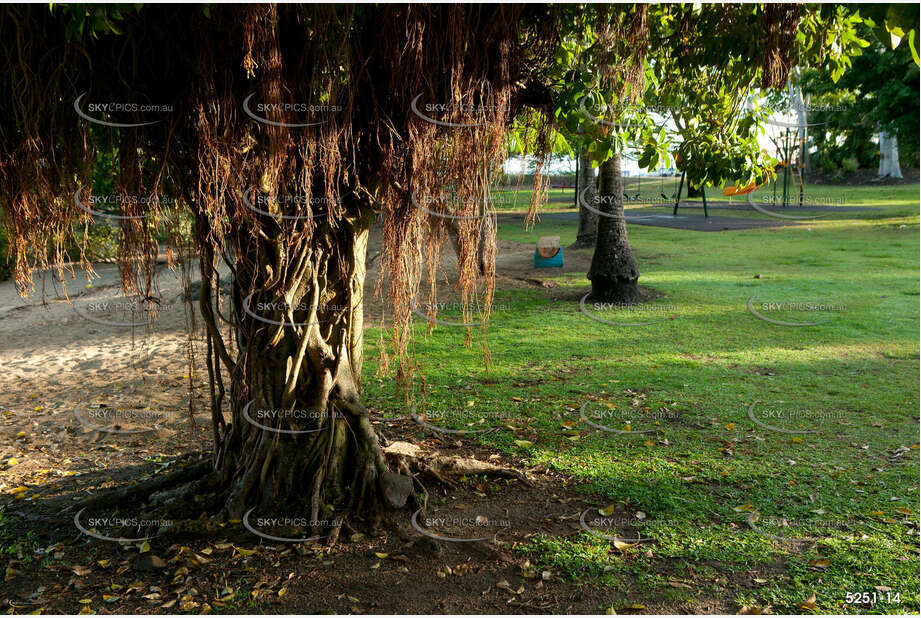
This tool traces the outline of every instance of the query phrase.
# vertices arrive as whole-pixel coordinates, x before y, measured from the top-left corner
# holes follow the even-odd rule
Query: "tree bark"
[[[238,339],[228,397],[233,421],[228,426],[216,419],[217,449],[214,457],[228,517],[239,519],[250,509],[275,515],[294,514],[312,522],[340,521],[358,513],[373,519],[385,507],[402,508],[411,492],[411,478],[390,473],[360,393],[362,363],[363,295],[369,216],[338,222],[335,229],[320,223],[309,241],[297,241],[293,248],[282,243],[291,236],[263,234],[244,259],[237,259],[233,293],[233,318]],[[339,530],[317,529],[311,532],[324,536],[337,535]],[[260,290],[247,299],[241,297],[244,289]],[[264,264],[284,264],[277,274]],[[252,280],[263,281],[260,286],[241,285]],[[203,293],[202,308],[208,322],[205,298]]]
[[[576,240],[570,248],[591,248],[595,246],[598,228],[598,215],[591,210],[582,206],[582,202],[591,206],[596,203],[597,194],[594,170],[590,156],[586,154],[580,154],[580,161],[579,176],[577,186],[577,201],[579,205],[579,226]]]
[[[878,176],[882,177],[903,178],[900,168],[898,153],[898,146],[897,137],[885,131],[880,131],[879,135],[880,157],[880,161],[878,171]]]
[[[596,209],[603,213],[599,218],[597,243],[588,276],[592,283],[591,300],[606,302],[637,302],[640,298],[637,284],[639,273],[628,239],[624,214],[620,155],[616,154],[610,159],[601,164],[599,177],[600,183],[600,195]]]

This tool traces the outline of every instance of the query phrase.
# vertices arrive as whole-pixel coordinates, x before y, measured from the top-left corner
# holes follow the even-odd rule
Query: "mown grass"
[[[591,319],[579,310],[578,298],[590,289],[583,274],[536,273],[558,284],[568,301],[552,301],[543,290],[500,290],[488,335],[492,366],[486,370],[481,346],[464,347],[464,328],[417,325],[415,356],[426,377],[428,406],[458,411],[454,417],[504,428],[481,438],[485,444],[578,477],[584,491],[605,496],[601,508],[613,503],[646,513],[640,535],[654,540],[621,549],[587,532],[565,538],[541,537],[521,549],[534,561],[579,581],[599,582],[639,597],[682,604],[704,596],[789,613],[830,612],[855,613],[918,612],[918,466],[919,280],[918,185],[900,187],[834,188],[852,204],[873,205],[882,210],[847,213],[793,227],[710,233],[631,225],[627,229],[641,270],[641,284],[662,295],[644,308],[587,309],[594,317],[643,326],[614,326]],[[761,320],[749,311],[747,301],[828,302],[843,310],[822,314],[818,326],[786,327]],[[575,239],[575,221],[545,220],[529,231],[519,224],[500,224],[501,239],[532,243],[541,235],[559,235],[564,247]],[[387,414],[407,413],[389,380],[376,376],[370,362],[365,380],[370,404]],[[598,424],[650,434],[621,434],[598,430],[579,419],[582,404]],[[846,593],[875,592],[882,600],[873,605],[847,604]],[[764,424],[798,433],[777,432],[751,420],[751,405]],[[378,333],[374,330],[365,338],[375,359]],[[808,321],[814,313],[784,313],[794,321]],[[438,318],[461,320],[449,311]]]

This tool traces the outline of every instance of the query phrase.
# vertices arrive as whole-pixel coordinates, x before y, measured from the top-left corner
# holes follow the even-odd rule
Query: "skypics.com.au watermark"
[[[97,101],[89,100],[84,104],[84,99],[88,97],[89,92],[84,92],[74,100],[73,107],[78,116],[91,123],[112,128],[136,128],[155,124],[161,122],[162,118],[138,122],[119,122],[112,120],[107,120],[106,117],[123,117],[129,114],[143,114],[152,116],[165,114],[173,111],[173,106],[162,104],[147,104],[125,101]]]
[[[485,103],[475,103],[455,102],[451,103],[421,102],[423,95],[419,94],[412,99],[410,106],[411,112],[426,122],[439,126],[453,128],[473,128],[488,124],[491,118],[497,117],[502,110],[507,108]],[[479,122],[457,122],[453,120],[445,120],[452,118],[456,120],[462,118],[467,120],[476,118]]]
[[[151,325],[154,318],[166,312],[178,309],[185,310],[180,304],[163,302],[159,297],[135,295],[130,297],[122,297],[112,300],[74,301],[72,305],[74,310],[80,317],[96,324],[121,328],[136,328]]]
[[[317,104],[302,102],[284,102],[270,103],[255,101],[256,92],[250,94],[244,99],[242,106],[245,114],[258,123],[283,128],[300,128],[323,125],[331,121],[333,115],[341,113],[343,109],[340,105],[323,103]],[[296,116],[308,115],[310,120],[291,122],[285,120],[291,115]]]
[[[418,191],[413,191],[410,196],[410,202],[415,208],[432,216],[438,218],[458,221],[484,219],[493,216],[496,209],[514,207],[517,203],[513,195],[505,193],[494,194],[490,193],[480,198],[467,197],[456,195],[419,195]]]
[[[281,195],[273,196],[256,194],[252,187],[243,192],[243,201],[246,208],[258,214],[275,219],[288,220],[324,219],[329,217],[331,212],[341,206],[341,200],[333,200],[320,196],[292,195]],[[309,208],[309,214],[300,212]],[[278,211],[281,210],[286,210],[287,214]],[[276,212],[268,209],[274,208]]]
[[[114,221],[142,220],[151,217],[152,213],[146,212],[136,215],[121,214],[128,207],[143,207],[146,211],[147,207],[174,207],[178,201],[169,196],[141,196],[129,194],[105,195],[91,195],[87,197],[82,197],[85,187],[81,186],[74,193],[74,204],[81,210],[97,218],[102,218]],[[112,212],[115,208],[119,212]]]
[[[580,310],[582,314],[594,321],[617,327],[636,327],[647,326],[677,317],[681,313],[681,308],[674,304],[653,299],[645,302],[589,302],[590,291],[580,299]]]
[[[275,542],[288,543],[318,542],[333,530],[342,527],[343,520],[335,518],[317,520],[302,516],[274,515],[252,516],[255,507],[248,510],[244,515],[242,521],[243,526],[250,532],[264,539]]]
[[[850,535],[858,528],[867,524],[863,521],[850,519],[833,519],[818,517],[799,518],[791,517],[764,516],[756,510],[751,510],[746,515],[746,525],[756,533],[772,540],[789,543],[815,543],[842,533]]]
[[[490,540],[498,534],[511,528],[511,523],[508,519],[492,517],[484,514],[458,514],[448,511],[436,513],[423,514],[424,506],[413,513],[411,520],[412,527],[422,535],[441,541],[450,542],[481,542]]]
[[[122,543],[133,543],[146,541],[174,525],[173,520],[155,519],[149,519],[142,517],[127,517],[116,514],[112,514],[95,517],[90,516],[84,517],[83,513],[87,508],[83,507],[74,515],[74,523],[79,532],[89,537],[104,541]],[[122,536],[126,529],[130,532],[131,536]]]
[[[484,319],[484,307],[476,303],[448,302],[420,303],[413,302],[411,309],[412,313],[430,323],[445,326],[466,328],[484,325],[488,321]],[[490,322],[512,310],[512,305],[508,303],[493,303],[490,307]],[[468,322],[457,320],[463,320],[465,315],[478,316],[480,320]],[[445,319],[444,314],[451,318],[456,319]],[[436,317],[440,314],[444,317]]]
[[[843,411],[836,411],[794,408],[780,407],[773,405],[767,405],[760,401],[755,401],[748,407],[747,414],[749,419],[762,429],[783,434],[815,434],[820,432],[820,428],[827,425],[845,420],[846,416]]]
[[[422,414],[417,412],[418,405],[414,404],[409,415],[416,423],[429,430],[439,433],[459,435],[479,434],[497,430],[495,423],[506,423],[516,416],[507,411],[483,410],[473,408],[439,409],[428,409]],[[464,429],[456,429],[449,426],[462,426]]]
[[[168,420],[170,415],[160,410],[154,410],[142,408],[119,408],[97,404],[87,404],[74,407],[74,415],[76,419],[82,426],[91,431],[114,434],[138,434],[158,430],[162,424]]]
[[[262,430],[280,434],[293,435],[316,433],[324,428],[326,420],[336,413],[323,410],[319,410],[296,407],[282,409],[265,407],[256,405],[253,401],[249,401],[241,410],[241,414],[245,421]],[[309,425],[309,428],[299,429],[295,427]]]
[[[594,401],[586,401],[579,409],[579,418],[585,424],[595,429],[619,435],[644,434],[649,434],[657,432],[662,424],[674,421],[679,418],[677,411],[663,408],[658,410],[646,409],[634,409],[619,408],[611,404]]]
[[[244,299],[242,305],[243,311],[252,318],[264,323],[280,326],[286,326],[297,327],[327,324],[332,319],[300,321],[298,314],[309,316],[314,314],[318,317],[324,315],[337,315],[349,309],[346,305],[322,303],[318,304],[308,304],[302,301],[295,304],[291,304],[284,300],[260,301],[253,303],[253,297],[257,292],[253,292]],[[266,317],[266,313],[282,317],[293,316],[292,319],[279,320]]]
[[[592,535],[616,543],[640,543],[654,540],[650,530],[659,527],[671,528],[681,526],[681,522],[674,520],[666,520],[650,519],[643,511],[630,512],[611,505],[605,508],[590,508],[585,510],[580,514],[579,523],[582,529]]]
[[[788,327],[801,327],[818,326],[830,321],[836,316],[848,312],[847,305],[837,302],[829,302],[809,300],[787,300],[757,301],[755,296],[751,296],[746,303],[747,310],[758,319],[771,324]]]

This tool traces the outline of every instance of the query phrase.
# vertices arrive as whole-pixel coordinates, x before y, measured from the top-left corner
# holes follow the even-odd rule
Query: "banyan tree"
[[[210,511],[238,518],[249,509],[269,506],[307,514],[311,520],[352,519],[405,505],[414,488],[409,476],[389,470],[361,393],[364,293],[377,287],[388,302],[391,335],[383,362],[402,384],[411,377],[412,308],[418,293],[434,293],[433,269],[452,223],[458,242],[458,288],[466,302],[475,294],[490,303],[494,273],[494,228],[483,212],[506,155],[510,124],[528,108],[528,118],[546,121],[553,104],[547,82],[554,55],[568,28],[591,23],[609,50],[615,80],[642,79],[643,54],[634,52],[646,26],[644,6],[554,8],[546,5],[257,5],[108,6],[4,6],[0,11],[0,91],[0,208],[10,237],[16,284],[29,294],[34,270],[62,264],[66,245],[80,242],[90,216],[77,205],[90,199],[95,180],[106,175],[117,195],[150,197],[119,202],[119,264],[124,289],[145,299],[153,294],[152,271],[164,233],[177,261],[197,259],[203,284],[197,307],[206,332],[203,358],[208,374],[215,449],[209,463],[172,480],[207,498]],[[785,45],[797,15],[778,8],[765,13],[765,64],[771,84],[783,84],[789,65]],[[367,242],[373,221],[382,226],[381,282],[365,285]],[[183,211],[192,216],[193,251],[183,246],[179,229]],[[229,296],[221,297],[218,270],[222,263],[233,274]],[[244,420],[252,409],[277,411],[256,423]],[[546,149],[546,132],[538,124],[532,148]]]

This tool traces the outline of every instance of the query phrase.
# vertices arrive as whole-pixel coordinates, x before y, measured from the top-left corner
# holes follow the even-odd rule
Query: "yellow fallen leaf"
[[[389,554],[387,553],[385,553],[375,552],[375,554],[378,558],[382,559],[387,558]]]
[[[526,440],[515,440],[514,443],[518,446],[523,448],[532,446],[534,444],[530,441]]]
[[[831,566],[831,562],[826,559],[816,559],[810,561],[809,565],[817,570],[824,570]]]
[[[82,609],[80,610],[79,614],[82,615],[92,615],[96,613],[95,611],[91,609],[89,605],[84,605]]]
[[[731,422],[724,427],[729,430],[733,430],[735,426],[735,424]]]
[[[808,599],[798,604],[798,608],[803,609],[818,610],[817,606],[815,602],[816,600],[816,596],[814,592]]]
[[[9,458],[7,461],[7,464],[11,466],[16,465],[17,465],[18,462],[16,458],[14,456],[13,458]]]
[[[600,514],[606,517],[612,516],[616,509],[616,504],[609,504],[608,506],[598,510]]]
[[[754,510],[754,506],[750,503],[746,503],[746,504],[735,507],[734,508],[733,510],[737,512],[749,512]]]
[[[281,597],[285,596],[287,593],[287,587],[282,587],[278,592],[278,596]]]
[[[803,442],[803,439],[800,437],[794,437],[791,439],[791,443],[798,444]]]
[[[911,509],[904,507],[898,507],[894,509],[897,512],[906,515],[912,515],[913,513]]]

